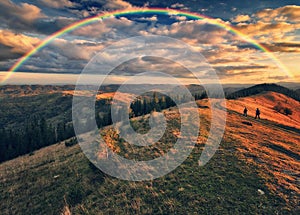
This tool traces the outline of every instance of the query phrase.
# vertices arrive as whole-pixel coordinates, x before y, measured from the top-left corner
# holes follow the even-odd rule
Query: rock
[[[257,190],[260,195],[264,195],[266,193],[260,189],[259,189]]]
[[[56,179],[59,178],[60,175],[56,175],[52,178]]]

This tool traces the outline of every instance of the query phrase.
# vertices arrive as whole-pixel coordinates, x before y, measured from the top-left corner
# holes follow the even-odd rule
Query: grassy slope
[[[227,104],[227,108],[241,113],[243,112],[244,107],[248,107],[248,115],[254,116],[256,108],[259,108],[261,111],[261,118],[279,123],[280,124],[300,129],[300,102],[297,101],[282,94],[277,93],[273,92],[263,92],[263,93],[256,95],[244,98],[240,98],[236,100],[229,100]],[[279,103],[284,107],[286,107],[292,110],[294,114],[287,116],[278,112],[273,109]]]
[[[249,163],[255,164],[262,170],[260,176],[265,177],[267,181],[267,186],[276,193],[292,205],[296,206],[299,202],[300,186],[299,182],[300,162],[300,117],[300,103],[281,94],[270,92],[255,96],[227,101],[227,107],[229,111],[226,136],[231,137],[239,144],[237,148],[240,158],[245,160]],[[262,111],[262,120],[255,120],[252,116],[248,117],[241,117],[237,111],[241,112],[245,105],[253,114],[258,106]],[[278,102],[282,102],[286,106],[292,109],[293,113],[290,117],[276,112],[272,109]],[[248,126],[240,122],[251,122],[253,126]]]
[[[299,134],[278,127],[274,124],[247,119],[253,123],[251,130],[245,125],[240,123],[246,119],[233,112],[229,112],[225,137],[218,151],[211,161],[203,167],[199,167],[197,162],[208,133],[210,109],[200,109],[201,117],[201,136],[198,144],[188,159],[173,172],[161,178],[146,182],[134,182],[122,181],[103,174],[92,166],[82,153],[78,145],[66,148],[64,144],[58,144],[39,150],[32,156],[25,156],[0,164],[0,209],[3,214],[59,214],[65,206],[69,206],[72,212],[79,214],[122,214],[126,213],[149,214],[157,213],[162,214],[170,213],[185,214],[189,213],[208,214],[277,214],[297,213],[295,202],[300,199],[297,195],[289,194],[291,187],[281,186],[282,179],[274,176],[272,171],[268,171],[268,161],[271,165],[269,169],[277,168],[278,172],[283,172],[287,166],[290,166],[289,172],[290,176],[299,170],[299,160],[282,153],[282,148],[288,149],[299,155]],[[281,146],[281,150],[271,150],[264,152],[268,145],[274,145]],[[137,126],[145,122],[136,120],[135,126],[143,130],[145,126]],[[265,129],[275,135],[276,139],[268,137]],[[176,120],[177,114],[171,114],[169,120]],[[258,189],[264,190],[265,194],[260,196]],[[170,131],[176,129],[176,123],[172,123],[173,126]],[[201,101],[203,106],[208,105],[206,101]],[[172,139],[170,135],[164,137]],[[294,201],[292,201],[287,197],[291,197]],[[286,140],[286,136],[291,138]],[[117,147],[121,144],[117,142]]]

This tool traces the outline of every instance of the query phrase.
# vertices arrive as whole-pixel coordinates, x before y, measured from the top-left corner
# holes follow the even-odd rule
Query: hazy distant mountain
[[[300,89],[300,83],[294,82],[279,82],[275,84],[280,85],[293,90]]]

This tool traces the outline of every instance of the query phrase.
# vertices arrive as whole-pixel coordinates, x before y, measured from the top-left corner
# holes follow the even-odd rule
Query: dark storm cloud
[[[0,44],[0,61],[8,60],[10,59],[14,59],[18,58],[22,56],[23,55],[19,53],[15,53],[11,52],[11,47],[3,45],[4,44]],[[4,69],[2,68],[0,68],[0,71]],[[6,66],[5,68],[7,68]]]

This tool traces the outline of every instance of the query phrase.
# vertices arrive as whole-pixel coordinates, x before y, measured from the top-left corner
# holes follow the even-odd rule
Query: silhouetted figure
[[[260,119],[260,112],[259,108],[256,109],[256,113],[255,120],[256,118]]]
[[[243,113],[244,114],[242,115],[247,117],[247,114],[248,110],[245,106]]]

